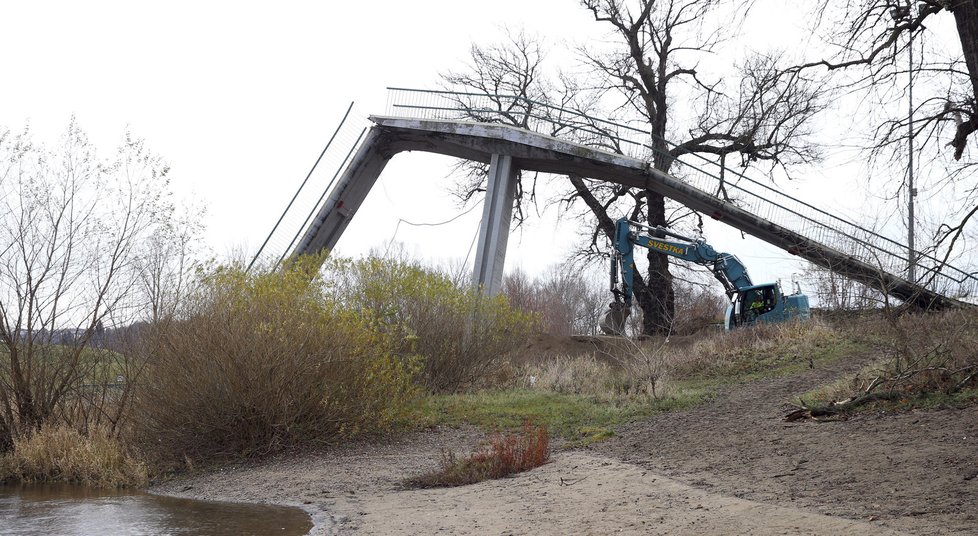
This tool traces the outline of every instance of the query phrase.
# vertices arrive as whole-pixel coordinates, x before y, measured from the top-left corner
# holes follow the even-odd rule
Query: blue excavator
[[[778,283],[754,285],[745,266],[736,256],[728,253],[719,253],[702,238],[689,238],[658,226],[652,227],[621,218],[617,222],[611,266],[611,290],[615,300],[600,323],[601,330],[608,335],[624,335],[627,319],[631,312],[635,268],[633,250],[636,245],[708,267],[723,286],[730,301],[725,313],[724,322],[725,330],[762,323],[774,323],[810,319],[809,299],[797,288],[793,294],[784,295]]]

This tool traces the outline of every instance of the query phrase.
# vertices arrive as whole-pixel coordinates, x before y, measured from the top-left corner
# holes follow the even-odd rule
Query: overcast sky
[[[490,2],[456,0],[364,1],[353,2],[141,2],[123,1],[5,2],[0,10],[0,47],[4,60],[3,82],[0,86],[0,124],[18,131],[27,122],[38,140],[54,141],[74,114],[97,145],[107,151],[118,143],[127,127],[170,163],[172,180],[180,198],[206,206],[207,243],[219,254],[242,248],[253,251],[261,242],[328,139],[348,104],[355,100],[362,114],[384,114],[387,86],[434,87],[442,70],[462,67],[472,42],[500,40],[504,25],[546,35],[558,58],[571,42],[601,38],[603,31],[574,0],[497,0]],[[358,255],[397,239],[412,253],[437,261],[466,257],[482,212],[477,209],[447,226],[415,229],[397,221],[438,222],[462,212],[450,195],[452,159],[412,153],[395,157],[337,248],[344,254]],[[507,267],[521,266],[534,273],[563,260],[575,239],[573,225],[557,225],[553,209],[511,237]],[[772,0],[745,28],[747,47],[766,49],[806,35],[802,20]],[[742,240],[737,232],[718,230],[710,238],[716,248],[741,255],[758,281],[790,278],[793,268],[772,261],[786,256],[772,248]],[[832,168],[813,171],[808,175],[824,189]],[[848,195],[838,208],[844,211],[860,206],[859,199]]]

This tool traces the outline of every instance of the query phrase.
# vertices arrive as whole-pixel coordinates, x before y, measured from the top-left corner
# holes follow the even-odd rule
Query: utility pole
[[[908,278],[910,282],[916,283],[915,221],[915,198],[917,193],[914,183],[914,153],[913,100],[913,32],[912,27],[909,31],[908,54],[909,58],[908,65],[908,162],[907,175],[908,197]],[[905,20],[909,23],[913,20],[912,0],[906,0],[906,6],[897,5],[890,11],[896,25]]]
[[[910,282],[916,283],[915,223],[914,206],[917,192],[914,183],[914,138],[913,115],[913,32],[911,28],[909,36],[908,98],[909,102],[908,115],[908,274]],[[908,20],[912,19],[911,0],[907,0]]]

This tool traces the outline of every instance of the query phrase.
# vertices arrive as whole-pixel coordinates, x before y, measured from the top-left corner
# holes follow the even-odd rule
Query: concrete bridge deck
[[[336,185],[303,235],[292,255],[314,253],[332,249],[390,159],[402,151],[422,151],[446,155],[490,164],[490,179],[476,259],[476,283],[485,285],[490,292],[500,286],[513,200],[512,182],[518,169],[602,180],[637,188],[649,189],[818,265],[863,283],[904,301],[923,308],[943,308],[965,304],[923,284],[915,284],[867,261],[845,253],[793,230],[753,214],[734,204],[651,167],[647,161],[507,125],[464,121],[383,116],[371,116],[372,126]]]

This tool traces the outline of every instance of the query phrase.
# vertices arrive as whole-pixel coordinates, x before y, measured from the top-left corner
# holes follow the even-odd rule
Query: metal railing
[[[906,245],[784,193],[771,185],[752,178],[713,159],[700,154],[684,153],[682,147],[663,139],[657,139],[644,129],[589,116],[582,112],[563,108],[520,96],[399,88],[388,88],[388,115],[418,119],[453,120],[511,125],[576,143],[649,162],[668,163],[668,173],[701,192],[732,204],[757,216],[894,275],[906,273],[909,264]],[[949,297],[973,296],[978,290],[978,276],[947,264],[930,254],[919,252],[915,254],[919,285]]]

